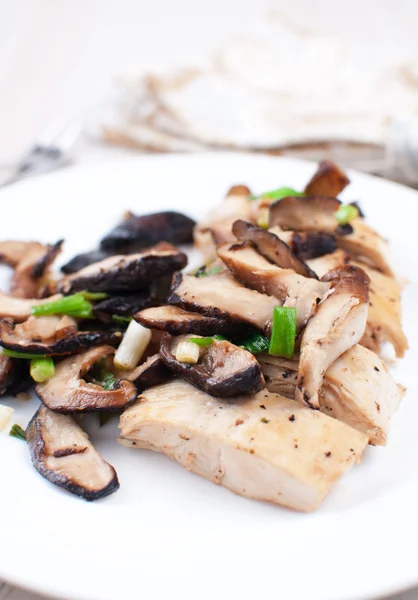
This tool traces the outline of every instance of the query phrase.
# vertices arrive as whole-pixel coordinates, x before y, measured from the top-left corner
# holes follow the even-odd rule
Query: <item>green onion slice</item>
[[[69,296],[64,297],[58,300],[34,306],[30,309],[33,316],[46,316],[50,315],[61,314],[75,317],[76,318],[94,318],[92,311],[92,304],[83,296],[84,292],[80,292]]]
[[[116,322],[124,323],[128,323],[131,322],[133,317],[129,316],[130,317],[124,316],[122,316],[115,314],[112,315],[112,320]]]
[[[217,274],[222,271],[222,267],[218,265],[216,266],[215,266],[197,274],[197,277],[201,277],[213,275]]]
[[[240,347],[252,353],[253,354],[257,354],[267,352],[269,349],[269,341],[264,335],[260,333],[255,331],[250,334],[245,338],[240,340],[238,344]]]
[[[3,348],[2,352],[3,354],[12,358],[26,359],[28,360],[33,359],[46,358],[46,355],[31,353],[25,353],[17,351],[10,350],[5,348]]]
[[[292,188],[288,187],[282,187],[271,191],[265,192],[255,198],[264,198],[276,200],[279,200],[285,197],[295,197],[304,196],[305,194],[297,191]]]
[[[336,219],[340,225],[346,225],[351,221],[359,216],[359,212],[358,208],[352,205],[344,205],[342,204],[339,208],[334,214]]]
[[[109,298],[109,294],[102,292],[95,292],[83,291],[79,293],[87,300],[92,301],[97,301],[104,300]]]
[[[281,356],[291,358],[294,353],[296,334],[296,309],[291,307],[276,307],[273,312],[273,319],[271,337],[269,347],[269,354],[277,356]]]
[[[55,366],[52,357],[46,357],[40,358],[38,357],[31,360],[30,367],[30,373],[32,377],[37,383],[41,383],[46,381],[51,378],[55,370]]]
[[[193,343],[201,347],[205,347],[210,345],[216,340],[221,341],[226,339],[224,336],[220,335],[213,335],[215,336],[205,337],[191,337],[188,341]]]
[[[22,427],[16,424],[14,424],[11,429],[9,433],[10,436],[25,441],[26,439],[25,432],[22,428]]]

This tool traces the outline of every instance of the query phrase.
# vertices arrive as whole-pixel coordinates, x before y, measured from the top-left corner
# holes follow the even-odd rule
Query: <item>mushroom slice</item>
[[[16,324],[7,318],[0,321],[0,345],[7,349],[20,352],[50,355],[63,355],[72,354],[91,347],[105,344],[118,344],[121,339],[121,332],[101,329],[96,331],[78,331],[76,321],[68,316],[55,316],[35,317],[31,316],[24,323]]]
[[[295,396],[297,400],[304,402],[313,408],[319,408],[318,392],[322,384],[323,376],[332,363],[342,354],[360,341],[365,331],[368,309],[368,297],[369,278],[363,270],[353,266],[346,266],[330,272],[323,278],[333,286],[330,292],[319,304],[315,315],[309,322],[302,336],[298,377],[298,383]]]
[[[322,196],[337,197],[350,182],[349,178],[335,164],[330,161],[321,161],[316,172],[306,186],[304,191],[307,196]]]
[[[288,245],[273,233],[242,220],[238,220],[233,225],[233,232],[240,240],[252,242],[263,256],[278,266],[284,269],[290,269],[305,277],[317,278],[316,274],[301,260],[297,258]]]
[[[340,420],[367,435],[371,444],[376,445],[386,445],[390,420],[397,409],[403,396],[404,391],[402,387],[397,385],[381,359],[373,352],[359,345],[355,345],[338,358],[328,369],[325,375],[319,398],[320,410],[330,416]]]
[[[269,227],[279,226],[285,230],[289,230],[314,232],[319,231],[332,234],[337,233],[344,234],[352,232],[352,227],[349,225],[340,226],[335,216],[335,214],[342,203],[337,199],[323,196],[305,196],[301,197],[286,197],[271,204],[269,212]]]
[[[88,436],[75,421],[72,417],[58,414],[41,405],[29,424],[26,433],[26,439],[28,443],[33,464],[36,469],[44,478],[74,494],[90,501],[101,499],[117,491],[119,487],[119,483],[115,469],[101,457],[89,440]]]
[[[166,306],[156,307],[145,309],[135,314],[133,318],[144,326],[149,328],[167,332],[172,335],[192,333],[205,336],[209,336],[217,334],[231,332],[235,330],[236,326],[233,321],[203,315],[181,309],[177,306],[167,305]]]
[[[246,186],[234,186],[229,191],[223,203],[215,207],[194,229],[194,238],[196,246],[207,261],[216,256],[216,244],[222,243],[228,241],[234,241],[234,235],[232,232],[232,224],[238,219],[249,219],[251,212],[250,192]]]
[[[17,266],[17,264],[23,260],[26,255],[36,250],[42,252],[44,246],[39,242],[15,241],[4,241],[0,243],[0,263],[5,264],[13,268]]]
[[[55,372],[47,382],[36,385],[35,390],[37,395],[47,407],[56,412],[67,414],[72,413],[80,413],[92,411],[116,411],[124,408],[134,401],[137,394],[135,385],[130,381],[122,379],[117,381],[113,389],[107,390],[97,384],[87,382],[84,378],[97,362],[103,360],[111,365],[115,350],[108,346],[100,346],[77,355],[66,358],[56,365]]]
[[[31,315],[31,310],[33,306],[52,302],[62,298],[62,294],[58,294],[42,299],[35,298],[29,299],[16,298],[0,292],[0,318],[9,317],[16,322],[20,322],[28,319]]]
[[[56,244],[43,246],[39,244],[31,246],[21,259],[15,266],[14,273],[11,282],[10,292],[14,297],[27,298],[37,297],[42,279],[57,256],[61,251],[63,240],[59,240]]]
[[[173,376],[171,371],[167,368],[159,353],[151,356],[144,362],[130,372],[124,371],[120,373],[125,378],[134,383],[139,394],[146,389],[164,383]]]
[[[67,276],[57,283],[57,290],[66,294],[87,290],[93,292],[129,292],[147,288],[156,278],[168,275],[187,266],[187,256],[169,244],[162,243],[139,254],[113,256],[94,264],[88,266],[76,273]]]
[[[3,354],[0,354],[0,396],[6,394],[16,395],[18,393],[27,390],[32,384],[32,380],[29,373],[29,365],[28,361],[20,360],[9,357]]]
[[[291,358],[280,357],[264,353],[258,355],[257,359],[259,363],[266,382],[266,388],[271,392],[280,394],[285,397],[295,399],[295,391],[297,383],[299,360],[298,354]]]
[[[123,413],[120,420],[121,443],[127,446],[161,452],[175,459],[186,468],[240,495],[284,505],[297,510],[311,511],[317,508],[341,475],[360,459],[368,440],[367,436],[338,421],[291,400],[264,390],[253,396],[237,396],[233,402],[215,398],[181,379],[176,379],[163,385],[146,390],[135,404]]]
[[[101,249],[117,252],[128,252],[137,251],[154,245],[162,241],[164,241],[174,244],[187,244],[193,242],[193,230],[195,223],[192,219],[181,213],[172,211],[166,211],[139,216],[136,216],[130,212],[126,213],[124,220],[103,238],[100,244]]]
[[[289,245],[296,257],[303,261],[310,259],[314,259],[334,252],[337,248],[337,242],[336,238],[333,234],[321,232],[292,232],[290,240],[282,239]]]
[[[317,305],[329,290],[330,284],[300,275],[289,269],[282,269],[270,263],[257,252],[251,242],[244,242],[240,244],[226,244],[217,248],[218,254],[231,271],[235,277],[245,285],[261,293],[276,297],[280,302],[278,304],[296,308],[297,327],[299,331],[316,311]]]
[[[228,274],[220,274],[198,278],[178,272],[174,277],[171,291],[168,302],[187,310],[198,312],[206,316],[232,321],[238,325],[251,325],[264,331],[270,324],[274,309],[278,304],[277,299],[246,288],[240,284]]]
[[[339,267],[342,267],[350,263],[350,258],[346,252],[340,249],[338,249],[332,253],[316,258],[308,260],[308,265],[317,273],[320,278],[330,271],[331,271]]]
[[[353,229],[351,234],[338,237],[338,246],[347,252],[351,257],[368,265],[376,269],[389,276],[393,276],[393,272],[387,259],[388,251],[388,245],[387,241],[368,225],[360,217],[351,222]]]
[[[70,274],[75,273],[79,271],[85,267],[90,265],[101,261],[114,254],[103,250],[95,250],[77,255],[61,267],[61,271],[66,274]]]
[[[249,352],[225,340],[214,340],[209,346],[200,347],[199,358],[197,364],[190,364],[178,361],[176,357],[176,352],[179,344],[188,340],[190,336],[171,337],[169,334],[165,334],[162,340],[160,354],[163,361],[173,372],[181,376],[202,390],[216,397],[230,398],[242,394],[255,394],[265,387],[265,382],[259,365],[255,357]]]

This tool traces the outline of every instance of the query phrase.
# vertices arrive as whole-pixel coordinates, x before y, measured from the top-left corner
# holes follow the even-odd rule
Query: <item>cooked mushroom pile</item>
[[[350,181],[333,163],[323,162],[302,192],[286,187],[254,196],[246,185],[233,186],[220,206],[198,225],[178,212],[137,217],[129,213],[119,225],[103,239],[98,249],[76,257],[63,267],[64,276],[53,280],[49,268],[62,243],[51,246],[5,242],[0,245],[0,258],[15,270],[10,294],[0,294],[0,344],[4,347],[0,369],[0,392],[20,391],[36,380],[35,391],[42,403],[25,433],[36,469],[47,479],[88,500],[101,498],[119,487],[116,471],[98,455],[75,418],[79,413],[120,414],[121,444],[166,453],[189,469],[241,495],[307,511],[316,509],[341,475],[361,458],[366,445],[386,445],[391,418],[404,395],[404,388],[394,382],[385,360],[388,345],[401,358],[408,346],[401,324],[400,298],[401,290],[387,259],[387,243],[365,221],[358,203],[344,204],[337,197]],[[199,270],[184,271],[188,258],[174,245],[191,242],[192,236],[205,261]]]

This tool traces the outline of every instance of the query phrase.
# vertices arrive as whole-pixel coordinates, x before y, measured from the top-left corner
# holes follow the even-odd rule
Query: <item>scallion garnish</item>
[[[3,347],[2,353],[7,356],[13,358],[26,359],[28,360],[33,359],[46,358],[46,355],[31,353],[25,353],[11,350],[4,348]]]
[[[352,205],[347,205],[341,204],[338,210],[333,214],[340,225],[346,225],[351,221],[359,216],[359,211],[357,207]]]
[[[46,381],[51,378],[55,370],[55,366],[52,357],[44,357],[40,358],[38,357],[31,360],[30,367],[30,375],[37,383],[41,383]]]
[[[16,424],[14,425],[13,425],[9,433],[10,436],[21,440],[26,441],[25,431],[23,430],[21,426],[20,426]]]
[[[227,339],[223,336],[219,335],[213,335],[215,336],[205,337],[190,337],[188,341],[193,343],[196,344],[201,347],[205,347],[210,345],[214,342],[213,341],[217,340],[221,341]]]
[[[288,196],[293,197],[304,196],[305,194],[297,191],[292,188],[288,187],[282,187],[271,191],[265,192],[255,198],[265,198],[275,200],[279,200],[283,198]]]
[[[253,354],[257,354],[267,352],[269,349],[269,341],[264,335],[260,333],[255,331],[250,334],[246,337],[237,342],[237,345]]]
[[[115,413],[113,413],[106,411],[108,412],[100,412],[99,415],[99,424],[100,428],[106,425],[115,415]]]
[[[199,277],[201,277],[213,275],[217,274],[222,271],[222,267],[218,265],[201,272],[198,272],[196,276]]]
[[[109,370],[107,368],[104,360],[102,359],[97,365],[97,372],[96,381],[107,391],[114,390],[117,384],[117,380],[114,374]]]
[[[273,312],[273,318],[272,329],[269,347],[269,354],[277,356],[281,356],[291,358],[294,353],[296,334],[296,309],[291,307],[276,307]]]
[[[83,291],[79,293],[87,300],[90,301],[97,301],[104,300],[109,298],[109,294],[102,292],[95,292]]]
[[[112,320],[116,322],[123,323],[129,323],[132,321],[132,317],[122,316],[115,314],[112,315]]]
[[[33,316],[45,316],[59,314],[71,316],[77,318],[94,318],[92,311],[92,304],[83,296],[84,292],[80,292],[69,296],[64,297],[58,300],[34,306],[30,309]]]

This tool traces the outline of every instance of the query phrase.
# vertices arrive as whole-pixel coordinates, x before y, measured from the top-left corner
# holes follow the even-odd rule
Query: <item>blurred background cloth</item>
[[[317,159],[327,156],[343,164],[418,185],[418,39],[415,26],[418,21],[418,2],[410,0],[372,0],[291,0],[213,0],[209,3],[179,0],[175,2],[135,0],[18,0],[0,3],[0,131],[0,160],[11,161],[54,116],[76,116],[84,120],[92,142],[99,140],[144,151],[193,151],[222,148],[258,151]]]

